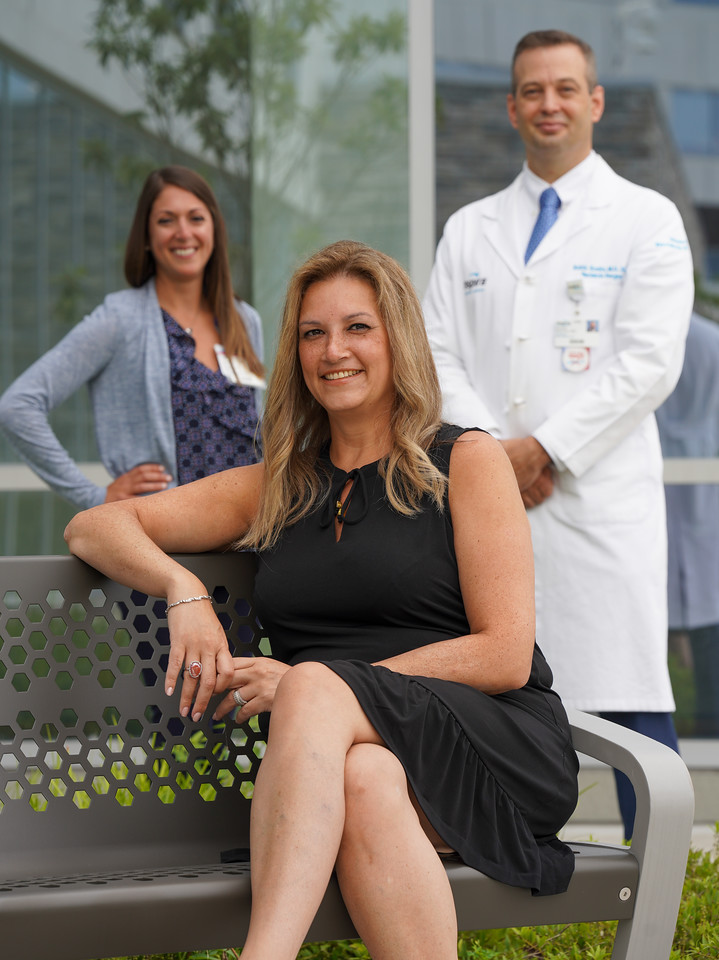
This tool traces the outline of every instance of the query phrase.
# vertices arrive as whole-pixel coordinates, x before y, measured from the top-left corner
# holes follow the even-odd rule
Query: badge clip
[[[579,317],[579,304],[585,299],[585,291],[582,278],[575,278],[567,281],[567,294],[569,298],[575,305],[575,315]]]

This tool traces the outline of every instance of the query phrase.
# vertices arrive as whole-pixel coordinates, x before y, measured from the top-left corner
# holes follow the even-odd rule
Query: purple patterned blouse
[[[257,413],[253,388],[230,383],[220,371],[212,371],[194,357],[195,341],[164,309],[162,313],[168,340],[170,359],[171,397],[175,432],[178,484],[184,484],[229,468],[258,462],[262,456],[259,434],[256,439]]]

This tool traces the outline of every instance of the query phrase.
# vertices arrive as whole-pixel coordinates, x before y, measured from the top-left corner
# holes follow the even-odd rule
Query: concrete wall
[[[7,49],[57,78],[121,113],[139,108],[140,101],[120,70],[114,67],[105,70],[99,65],[96,54],[86,46],[91,36],[92,17],[97,5],[96,0],[2,0],[0,15],[0,41]]]

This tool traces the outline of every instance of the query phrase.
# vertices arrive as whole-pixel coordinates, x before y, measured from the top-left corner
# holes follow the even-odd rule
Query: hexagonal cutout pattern
[[[9,581],[0,596],[0,701],[4,706],[0,731],[0,819],[19,802],[40,815],[54,804],[73,804],[81,813],[103,803],[129,809],[136,801],[176,804],[190,794],[210,804],[226,789],[250,799],[255,774],[265,747],[256,718],[242,727],[210,721],[209,716],[198,724],[178,716],[179,691],[170,701],[164,696],[163,683],[169,644],[164,602],[113,584],[78,592],[47,582],[34,594]],[[250,601],[220,583],[211,591],[233,655],[259,655],[266,647]]]

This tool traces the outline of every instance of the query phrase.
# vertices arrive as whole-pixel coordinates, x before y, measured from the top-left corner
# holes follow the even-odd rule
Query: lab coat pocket
[[[624,276],[617,272],[610,272],[606,271],[602,274],[594,277],[583,279],[582,283],[584,295],[582,302],[582,308],[586,304],[590,306],[595,300],[605,304],[608,298],[616,298],[621,291],[623,284],[622,280]]]

